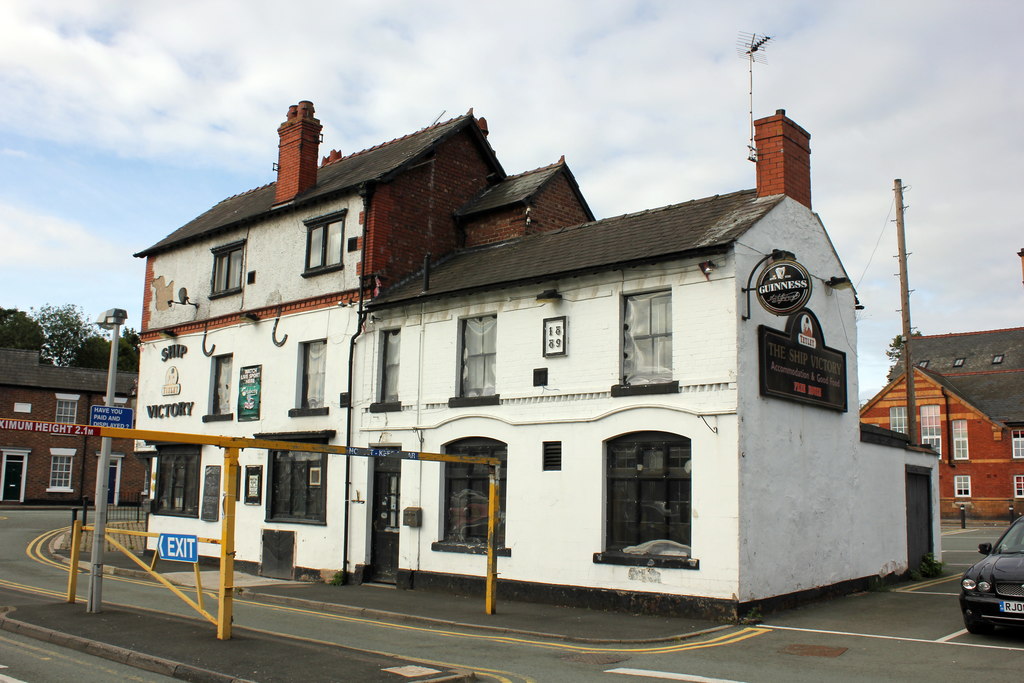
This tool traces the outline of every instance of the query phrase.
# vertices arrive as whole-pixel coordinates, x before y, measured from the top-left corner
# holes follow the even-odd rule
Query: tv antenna
[[[749,103],[750,137],[748,147],[748,161],[757,162],[757,151],[754,145],[753,104],[753,62],[767,63],[765,51],[768,42],[772,39],[770,36],[753,33],[740,32],[737,41],[737,50],[739,55],[748,60],[749,78]]]

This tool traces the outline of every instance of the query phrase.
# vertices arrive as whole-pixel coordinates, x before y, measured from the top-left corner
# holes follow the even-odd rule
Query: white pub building
[[[281,126],[277,182],[228,198],[136,256],[147,259],[138,428],[425,452],[485,455],[501,459],[500,597],[666,614],[702,613],[730,617],[863,588],[873,580],[904,574],[939,545],[935,459],[883,430],[861,427],[857,410],[855,293],[811,202],[809,135],[780,111],[756,122],[757,187],[603,220],[593,216],[565,161],[508,177],[487,141],[487,121],[470,113],[355,154],[318,156],[321,127],[310,102],[301,102]],[[407,589],[483,592],[487,468],[476,465],[248,449],[241,451],[236,566],[276,578],[390,582]],[[219,528],[222,452],[215,448],[159,442],[153,464],[151,530],[215,537]]]

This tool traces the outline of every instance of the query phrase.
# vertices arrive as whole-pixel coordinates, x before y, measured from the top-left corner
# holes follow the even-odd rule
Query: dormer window
[[[992,359],[992,363],[993,365],[1002,364],[1004,359],[1004,354],[995,354]]]
[[[928,368],[929,360],[922,360],[917,363],[918,367],[924,368]]]
[[[954,359],[953,363],[953,367],[963,367],[965,361],[965,357],[959,357]]]

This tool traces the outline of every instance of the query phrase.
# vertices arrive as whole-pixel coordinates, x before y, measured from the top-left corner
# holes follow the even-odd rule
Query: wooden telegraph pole
[[[899,276],[900,280],[903,348],[902,357],[906,375],[906,412],[909,444],[917,444],[916,400],[912,354],[912,334],[907,267],[907,257],[904,222],[903,188],[901,179],[895,179],[894,184],[898,246]]]

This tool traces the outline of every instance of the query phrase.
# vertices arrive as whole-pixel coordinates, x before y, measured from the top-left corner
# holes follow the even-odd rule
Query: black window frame
[[[685,436],[664,432],[646,431],[625,434],[605,442],[606,518],[605,552],[622,553],[624,548],[639,545],[649,541],[668,540],[690,547],[692,539],[692,479],[690,474],[692,459],[692,440]],[[661,449],[661,465],[658,472],[651,472],[654,452]],[[664,518],[660,523],[654,517],[654,513],[660,513]],[[677,514],[678,521],[672,522],[670,517]],[[617,482],[625,482],[626,486],[617,486]],[[662,496],[655,497],[660,487]],[[673,464],[673,458],[682,459]],[[673,482],[678,483],[673,492]],[[673,504],[678,512],[673,512]]]
[[[200,510],[201,450],[199,446],[180,445],[158,446],[156,486],[153,502],[153,514],[171,516],[198,518]],[[179,498],[178,491],[180,491],[180,503],[174,503]]]
[[[320,339],[300,342],[299,383],[299,388],[296,407],[301,410],[322,410],[326,407],[326,369],[327,339]],[[318,405],[314,405],[310,393],[311,384],[310,363],[310,350],[313,344],[322,345],[323,350],[322,369],[320,376],[321,390],[316,398]]]
[[[345,223],[347,209],[339,212],[305,221],[307,229],[304,262],[303,277],[338,271],[344,269],[344,257],[346,252]],[[338,225],[337,248],[337,254],[329,254],[329,232],[332,225]],[[323,232],[318,248],[319,265],[311,265],[314,247],[314,235],[321,231]],[[337,262],[329,263],[328,256],[337,256]]]
[[[267,503],[265,511],[267,522],[297,524],[326,525],[326,512],[328,476],[328,461],[326,453],[285,450],[269,450],[267,457]],[[284,486],[287,486],[287,498],[281,498]]]
[[[210,298],[216,298],[240,293],[243,288],[243,275],[245,268],[245,252],[246,240],[243,239],[227,244],[212,248],[213,260],[213,266],[211,274],[211,290]],[[237,283],[232,286],[233,282],[231,278],[232,273],[233,255],[237,254]],[[226,273],[225,279],[220,277],[221,272]],[[223,279],[223,286],[219,285]]]
[[[458,550],[463,547],[484,551],[487,543],[487,509],[489,497],[489,467],[484,464],[452,462],[445,462],[443,466],[444,506],[442,540],[432,546],[436,550]],[[501,462],[498,480],[500,515],[496,528],[496,547],[504,548],[507,492],[507,461],[508,445],[501,441],[484,437],[469,437],[449,443],[444,448],[445,454],[474,455],[499,458]],[[468,519],[466,523],[458,524],[451,513],[459,508]],[[453,505],[453,496],[462,496],[461,506]],[[457,491],[452,487],[463,486]],[[456,527],[463,527],[461,533]]]

